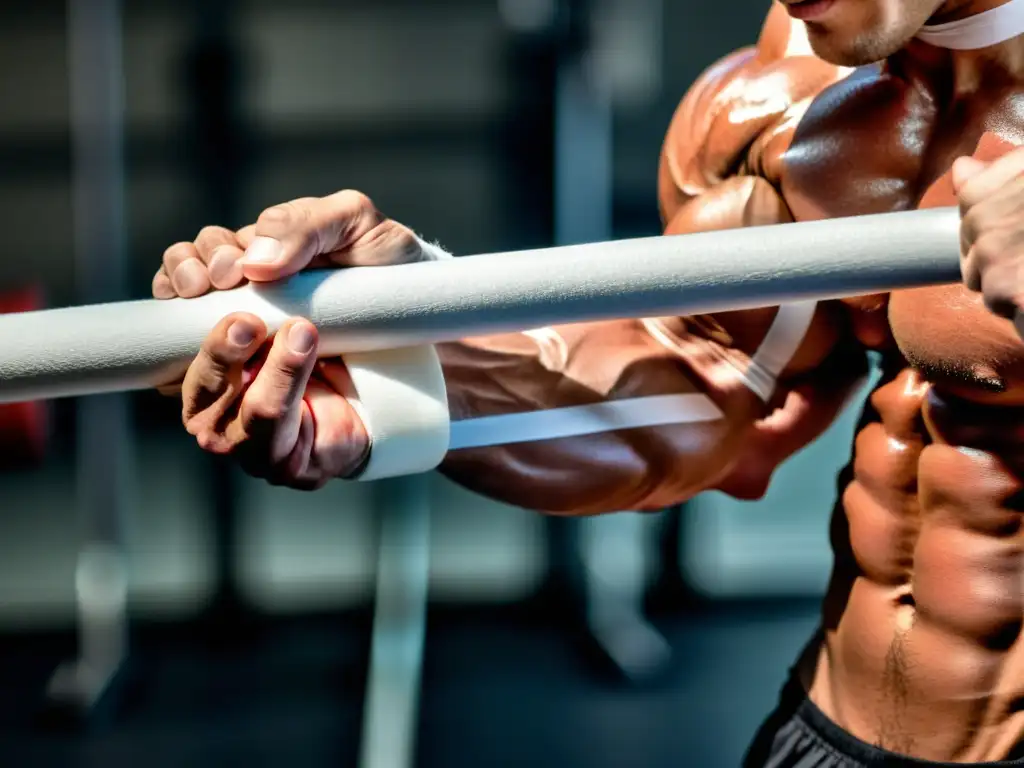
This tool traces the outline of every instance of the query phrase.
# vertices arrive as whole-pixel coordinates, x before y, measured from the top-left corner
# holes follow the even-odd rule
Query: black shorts
[[[795,674],[781,694],[778,706],[759,731],[743,762],[745,768],[963,768],[964,764],[933,762],[905,757],[871,745],[852,736],[831,720],[810,701]],[[969,764],[976,766],[1024,766],[1024,756],[1018,755],[1007,761]]]

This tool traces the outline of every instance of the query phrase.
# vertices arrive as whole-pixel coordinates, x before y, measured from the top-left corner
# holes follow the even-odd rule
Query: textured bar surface
[[[695,234],[627,240],[477,256],[390,267],[307,272],[272,286],[250,286],[188,300],[147,300],[0,316],[0,402],[82,395],[147,388],[169,382],[182,373],[210,329],[227,314],[245,310],[261,316],[274,331],[288,316],[306,316],[322,330],[321,355],[396,348],[562,323],[669,314],[689,314],[766,306],[806,299],[826,299],[959,281],[959,219],[957,209],[943,208]]]

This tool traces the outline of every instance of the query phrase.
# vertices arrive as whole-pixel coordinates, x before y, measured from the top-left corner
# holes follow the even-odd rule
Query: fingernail
[[[205,277],[203,270],[194,260],[183,262],[175,271],[172,278],[172,282],[179,294],[192,293],[202,290],[205,286],[203,284]]]
[[[298,323],[289,330],[287,341],[289,346],[293,352],[304,355],[309,353],[313,347],[315,342],[315,335],[314,330],[308,323]]]
[[[242,258],[243,263],[250,264],[270,264],[279,260],[283,253],[283,246],[280,241],[267,237],[256,237],[250,245]]]
[[[232,272],[238,268],[238,259],[236,256],[237,252],[233,247],[220,250],[215,250],[208,266],[208,272],[211,280],[216,284],[224,284],[232,276]]]
[[[248,347],[252,343],[255,338],[255,331],[245,323],[236,321],[228,328],[228,337],[231,343],[240,348]]]

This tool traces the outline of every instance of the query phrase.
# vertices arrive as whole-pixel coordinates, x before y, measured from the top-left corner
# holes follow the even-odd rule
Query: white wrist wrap
[[[368,460],[360,473],[351,479],[362,481],[417,474],[433,470],[442,462],[449,449],[450,427],[446,387],[439,359],[433,346],[418,347],[345,355],[344,360],[356,390],[357,399],[350,402],[361,418],[370,438],[370,452]]]
[[[421,237],[417,235],[417,240],[419,244],[426,261],[433,261],[444,260],[454,258],[453,255],[443,249],[440,245],[426,241]]]
[[[356,390],[357,399],[350,402],[361,418],[370,438],[370,455],[362,470],[353,480],[366,481],[416,474],[433,470],[442,462],[449,449],[450,426],[446,387],[439,359],[433,346],[418,347],[345,355],[344,360]],[[454,258],[442,248],[417,237],[424,256],[431,261]]]

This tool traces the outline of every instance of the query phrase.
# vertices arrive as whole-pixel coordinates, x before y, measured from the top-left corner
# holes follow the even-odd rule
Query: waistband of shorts
[[[846,731],[833,721],[812,702],[797,680],[791,680],[788,685],[795,685],[799,690],[800,702],[794,710],[793,717],[801,721],[811,735],[815,737],[844,757],[862,765],[866,768],[897,768],[964,768],[965,763],[935,762],[901,755],[864,742]],[[1011,760],[965,764],[977,768],[1005,768],[1009,766],[1024,766],[1024,756]]]

